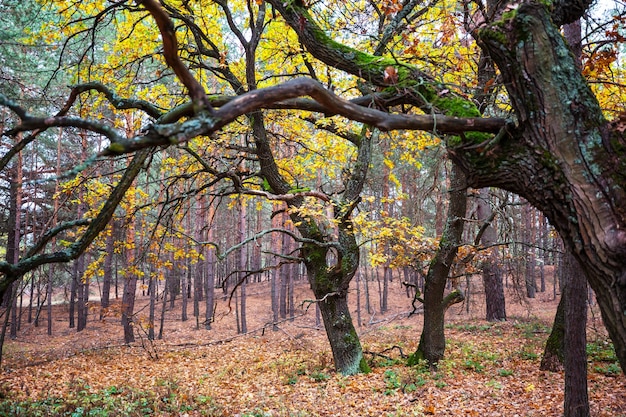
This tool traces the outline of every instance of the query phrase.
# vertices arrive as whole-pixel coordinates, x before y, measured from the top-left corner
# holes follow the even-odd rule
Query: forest
[[[626,118],[623,50],[626,4],[621,1],[518,0],[230,0],[0,0],[0,348],[0,415],[105,416],[496,415],[626,416]]]

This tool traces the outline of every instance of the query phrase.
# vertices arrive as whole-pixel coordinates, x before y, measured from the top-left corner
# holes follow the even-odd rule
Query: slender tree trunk
[[[149,295],[150,299],[149,304],[149,311],[148,334],[148,340],[155,340],[155,317],[156,301],[158,290],[157,281],[151,272],[149,276]]]
[[[48,278],[46,286],[47,318],[47,334],[52,337],[53,329],[52,304],[53,283],[54,271],[55,268],[53,263],[49,267]]]
[[[186,322],[188,319],[187,309],[188,305],[188,287],[190,270],[190,266],[187,260],[187,268],[185,274],[181,279],[181,321]]]
[[[449,273],[459,245],[463,231],[467,202],[464,174],[456,164],[452,164],[450,179],[449,201],[447,219],[437,252],[430,265],[426,278],[424,292],[424,303],[423,328],[417,350],[409,359],[409,364],[415,365],[420,360],[425,360],[434,368],[443,357],[445,350],[444,317],[446,309],[462,295],[456,290],[444,298],[444,293]]]
[[[299,265],[294,263],[290,265],[291,273],[289,274],[288,285],[288,306],[290,321],[293,321],[295,317],[295,301],[294,297],[295,287],[295,278],[297,275],[297,269]]]
[[[522,211],[524,226],[524,242],[528,247],[525,258],[524,256],[525,266],[525,273],[526,295],[529,298],[535,298],[536,294],[535,262],[533,244],[535,244],[533,237],[534,225],[533,217],[534,212],[529,204],[527,202],[523,207]]]
[[[565,290],[565,335],[564,339],[565,351],[564,365],[565,371],[565,388],[564,417],[590,417],[590,411],[587,386],[586,326],[587,320],[587,286],[586,279],[577,261],[568,250],[566,264],[569,277]]]
[[[368,273],[367,272],[368,268],[366,267],[365,271],[364,280],[363,279],[364,284],[365,300],[366,311],[368,315],[373,313],[372,312],[372,308],[370,298]]]
[[[361,307],[361,302],[360,277],[360,273],[356,273],[356,293],[357,297],[356,302],[357,322],[357,326],[360,327],[362,326]]]
[[[240,248],[238,265],[240,286],[240,306],[241,310],[240,314],[241,326],[241,333],[247,333],[246,298],[247,272],[249,268],[246,246]],[[245,199],[240,199],[239,224],[239,242],[243,242],[246,238],[247,224],[247,208]]]
[[[206,330],[210,330],[212,321],[213,321],[215,290],[215,279],[216,269],[215,265],[216,259],[214,247],[208,247],[206,257],[205,289],[205,317],[204,326]],[[206,209],[208,211],[207,222],[207,241],[214,241],[214,229],[210,223],[215,215],[215,206],[209,203]]]
[[[85,256],[83,253],[74,263],[73,273],[76,277],[77,289],[77,331],[81,331],[85,329],[87,323],[88,301],[88,283],[84,277],[85,267]]]
[[[204,324],[206,330],[210,330],[213,319],[215,291],[215,262],[214,249],[208,249],[207,260],[207,270],[205,284],[205,291],[206,295],[205,300],[205,320]]]
[[[165,316],[167,309],[167,298],[169,291],[169,287],[167,283],[167,281],[164,285],[163,302],[162,300],[159,331],[157,338],[161,341],[163,337],[164,327]]]
[[[279,274],[278,274],[276,269],[273,269],[271,273],[271,299],[272,315],[273,325],[272,327],[273,331],[277,331],[278,329],[277,323],[279,319],[279,297],[278,299],[279,291],[278,278]]]
[[[480,222],[489,222],[486,224],[480,224],[483,230],[480,242],[484,247],[490,247],[487,251],[488,255],[482,265],[482,272],[486,304],[486,320],[491,321],[499,321],[506,320],[506,315],[505,300],[502,276],[502,272],[499,266],[499,255],[497,247],[495,245],[497,241],[497,233],[495,229],[491,224],[493,217],[492,208],[490,202],[490,194],[488,189],[482,188],[477,201],[477,217]]]
[[[104,274],[103,275],[101,299],[100,319],[102,320],[110,305],[110,293],[112,277],[112,265],[114,249],[114,240],[113,235],[115,222],[112,222],[110,234],[106,237],[106,249],[107,253],[104,260],[103,269]]]
[[[75,320],[76,303],[77,293],[77,285],[78,287],[77,279],[77,275],[74,271],[75,266],[73,267],[70,285],[69,311],[69,328],[75,328],[76,325]],[[74,264],[77,262],[75,259]]]
[[[32,323],[33,319],[33,313],[32,315],[33,310],[34,294],[34,288],[35,276],[36,275],[32,274],[29,281],[30,282],[29,299],[28,310],[27,323]],[[40,298],[38,293],[38,295],[37,299],[39,303]],[[35,324],[35,327],[38,327],[38,324]]]
[[[280,316],[283,320],[287,317],[288,289],[288,275],[290,271],[287,265],[283,265],[279,270],[280,276],[280,289],[279,306]],[[281,250],[279,253],[285,253],[289,251],[289,238],[286,234],[282,234]]]
[[[388,309],[388,302],[389,284],[391,269],[387,266],[383,266],[383,285],[381,299],[381,313],[386,313]]]
[[[133,325],[133,318],[135,299],[137,281],[137,277],[135,274],[131,274],[125,278],[122,302],[122,316],[121,321],[124,331],[124,339],[127,344],[131,343],[135,341]]]

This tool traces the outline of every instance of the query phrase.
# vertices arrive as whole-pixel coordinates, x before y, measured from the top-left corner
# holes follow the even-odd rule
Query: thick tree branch
[[[208,135],[222,128],[241,116],[270,106],[281,101],[305,96],[309,96],[325,109],[326,115],[339,115],[376,127],[382,131],[399,130],[419,130],[455,134],[470,131],[497,133],[507,124],[507,119],[470,117],[466,118],[438,115],[415,115],[393,114],[357,105],[341,98],[324,88],[319,82],[306,78],[292,80],[280,85],[251,91],[229,101],[211,115],[202,114],[181,123],[151,125],[146,134],[129,139],[117,140],[115,146],[104,151],[103,155],[126,153],[152,146],[167,146],[186,142],[198,136]]]

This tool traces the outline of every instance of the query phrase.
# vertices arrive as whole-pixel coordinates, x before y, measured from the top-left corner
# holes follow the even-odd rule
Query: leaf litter
[[[164,340],[123,345],[122,329],[114,320],[92,321],[82,333],[60,328],[49,338],[41,328],[27,327],[17,340],[6,342],[0,384],[1,404],[7,409],[18,404],[56,405],[60,415],[256,416],[562,416],[563,392],[563,373],[538,370],[542,352],[557,301],[545,299],[531,300],[523,304],[508,303],[510,319],[506,322],[489,323],[479,318],[480,308],[468,315],[460,309],[449,310],[446,327],[447,347],[445,358],[434,373],[426,366],[406,367],[402,356],[415,351],[420,333],[422,316],[407,317],[411,302],[396,288],[390,305],[396,306],[385,315],[377,315],[359,330],[371,373],[346,377],[334,372],[330,350],[322,327],[316,326],[313,312],[280,323],[276,332],[262,321],[269,317],[265,297],[250,298],[250,316],[260,320],[252,333],[235,336],[232,317],[223,314],[210,331],[196,330],[193,322],[181,322],[170,311]],[[602,417],[626,416],[626,380],[620,372],[608,372],[611,364],[593,362],[590,358],[588,383],[592,415]],[[589,339],[606,337],[593,321],[590,326]],[[117,411],[107,411],[103,401],[108,400]],[[299,297],[308,297],[304,286]]]

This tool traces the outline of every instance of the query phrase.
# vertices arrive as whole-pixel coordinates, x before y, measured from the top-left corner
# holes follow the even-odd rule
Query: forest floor
[[[116,314],[97,321],[95,306],[86,329],[79,333],[68,327],[67,306],[55,306],[53,337],[46,334],[45,317],[39,327],[24,323],[17,339],[6,341],[0,379],[0,415],[14,416],[55,415],[82,416],[313,416],[562,416],[563,390],[563,373],[539,371],[539,364],[557,304],[549,291],[522,302],[513,290],[507,296],[508,321],[496,323],[486,322],[479,289],[471,298],[471,304],[455,305],[447,312],[447,351],[436,373],[424,366],[406,367],[403,357],[416,349],[423,317],[419,314],[408,317],[412,304],[396,279],[390,286],[389,311],[384,314],[362,312],[362,324],[358,329],[372,373],[346,377],[333,372],[332,357],[323,328],[316,326],[315,307],[305,310],[310,293],[304,283],[298,284],[295,293],[296,314],[293,321],[282,321],[272,331],[268,283],[249,284],[247,302],[248,334],[237,335],[234,306],[230,311],[227,301],[220,299],[212,330],[197,329],[189,304],[191,320],[180,322],[180,299],[175,310],[167,312],[163,340],[149,342],[137,329],[138,341],[129,346],[123,344],[123,333]],[[592,415],[602,417],[626,417],[626,379],[620,371],[595,307],[591,311],[588,328],[589,373],[588,384]],[[139,318],[148,313],[139,303]],[[378,310],[378,293],[375,300],[371,304]],[[373,295],[376,283],[369,285]]]

